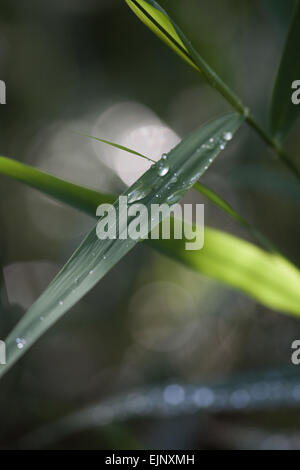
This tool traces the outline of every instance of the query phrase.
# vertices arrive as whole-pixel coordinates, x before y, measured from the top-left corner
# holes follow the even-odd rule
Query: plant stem
[[[300,170],[286,153],[282,147],[281,142],[272,136],[259,124],[251,113],[249,108],[245,106],[239,98],[235,94],[214,72],[205,62],[196,63],[196,65],[201,65],[201,70],[205,77],[212,87],[219,91],[219,92],[231,105],[235,110],[244,116],[247,123],[264,141],[270,148],[272,148],[283,163],[296,177],[300,182]]]
[[[272,148],[283,163],[296,177],[300,182],[300,170],[286,153],[282,147],[281,143],[277,139],[272,136],[259,124],[251,113],[248,107],[245,107],[241,101],[223,81],[216,76],[214,72],[208,67],[206,71],[204,68],[204,74],[209,83],[231,104],[234,109],[244,116],[247,123],[264,141],[270,148]]]

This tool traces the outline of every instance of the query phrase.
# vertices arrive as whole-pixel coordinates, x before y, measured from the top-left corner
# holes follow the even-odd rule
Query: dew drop
[[[226,146],[224,142],[220,143],[220,147],[219,145],[220,149],[220,150],[224,150]]]
[[[146,197],[151,191],[151,186],[146,187],[141,183],[140,183],[128,193],[127,198],[128,205],[136,202]]]
[[[172,194],[168,196],[166,202],[169,204],[174,204],[178,202],[182,197],[185,191],[185,187],[182,189],[180,189],[176,191]]]
[[[92,270],[90,270],[89,273],[91,275],[95,272]]]
[[[63,301],[61,299],[59,302],[60,307],[61,306],[63,305]]]
[[[210,138],[208,143],[206,144],[204,144],[204,148],[208,150],[213,150],[215,148],[216,144],[215,140],[214,138]]]
[[[167,159],[167,154],[165,153],[163,154],[162,155],[162,159],[165,160]]]
[[[169,165],[167,164],[161,164],[163,165],[159,165],[158,170],[159,177],[160,176],[162,177],[168,174],[169,170]]]
[[[24,338],[16,338],[16,342],[18,350],[19,349],[23,349],[24,345],[25,347],[26,341]]]
[[[223,135],[223,136],[225,140],[226,141],[228,142],[232,140],[233,136],[231,132],[225,132]]]

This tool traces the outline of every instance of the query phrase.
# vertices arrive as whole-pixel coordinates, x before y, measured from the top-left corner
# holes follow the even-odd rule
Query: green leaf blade
[[[270,308],[299,316],[300,312],[300,271],[283,257],[275,253],[268,253],[252,244],[236,237],[211,228],[206,228],[204,246],[202,250],[193,252],[185,250],[183,240],[154,240],[149,242],[163,253],[174,259],[179,260],[188,267],[216,280],[242,291]]]
[[[114,202],[116,196],[101,193],[61,179],[42,171],[35,169],[30,166],[8,158],[0,156],[0,173],[25,184],[61,201],[73,207],[83,211],[93,216],[95,213],[95,207],[104,202]]]
[[[225,212],[231,217],[242,225],[247,227],[247,223],[243,217],[235,210],[234,210],[230,204],[212,190],[206,186],[199,182],[196,182],[193,188],[197,191],[204,196],[214,204],[220,208]]]
[[[182,58],[199,71],[197,67],[194,63],[187,50],[174,27],[172,20],[169,17],[166,12],[158,3],[153,0],[125,0],[128,5],[141,21]]]
[[[137,151],[130,149],[129,148],[119,144],[97,137],[87,134],[79,134],[99,142],[102,143],[104,143],[117,149],[122,150],[128,153],[130,153],[136,156],[138,156],[149,161],[153,163],[155,163],[155,161]]]

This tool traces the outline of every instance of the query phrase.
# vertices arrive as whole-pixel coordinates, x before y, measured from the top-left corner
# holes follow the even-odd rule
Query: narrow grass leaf
[[[196,182],[193,188],[209,200],[214,204],[220,208],[230,216],[242,225],[247,226],[247,223],[243,217],[237,212],[232,208],[232,206],[219,195],[212,190],[206,186],[199,182]]]
[[[30,166],[16,161],[12,159],[0,156],[0,173],[20,182],[25,183],[29,186],[41,191],[46,194],[68,204],[73,207],[94,215],[95,211],[91,212],[91,208],[97,207],[100,204],[106,202],[114,202],[115,196],[100,193],[61,179],[42,171],[35,169]]]
[[[188,51],[177,33],[171,20],[163,9],[153,0],[126,0],[127,4],[145,25],[151,29],[154,33],[177,53],[181,57],[193,67],[198,69],[189,54]]]
[[[274,252],[278,252],[277,248],[267,237],[254,227],[234,209],[233,209],[231,205],[220,196],[210,189],[199,182],[198,182],[192,187],[204,196],[214,204],[225,212],[231,217],[243,226],[248,229],[253,236],[261,245],[263,247],[269,251]]]
[[[218,230],[206,227],[204,247],[199,251],[187,251],[182,240],[170,239],[172,240],[149,240],[149,242],[163,253],[181,262],[190,268],[242,291],[270,308],[295,315],[300,315],[300,270],[279,254],[267,252],[250,243]],[[182,223],[176,219],[174,223]]]
[[[124,146],[107,140],[90,135],[86,134],[80,134],[80,135],[88,137],[99,142],[104,143],[113,147],[140,157],[149,161],[153,163],[155,163],[155,161],[148,157],[136,151]]]

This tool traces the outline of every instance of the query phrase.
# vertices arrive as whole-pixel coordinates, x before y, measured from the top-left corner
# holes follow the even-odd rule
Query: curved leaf
[[[155,34],[169,46],[180,56],[192,66],[199,70],[190,56],[188,51],[176,31],[172,22],[164,10],[153,0],[126,0],[127,4],[146,26],[150,28]]]
[[[80,135],[88,137],[99,142],[104,143],[113,147],[127,152],[140,157],[149,161],[153,163],[155,163],[155,161],[148,157],[136,151],[124,146],[107,140],[90,135],[86,134],[80,134]]]
[[[277,310],[298,315],[300,314],[300,270],[278,254],[266,252],[252,244],[236,237],[211,228],[205,228],[205,241],[203,249],[196,252],[186,251],[181,240],[157,240],[154,245],[154,240],[149,240],[149,242],[163,253],[180,260],[187,266],[212,278],[239,289],[267,306]]]

